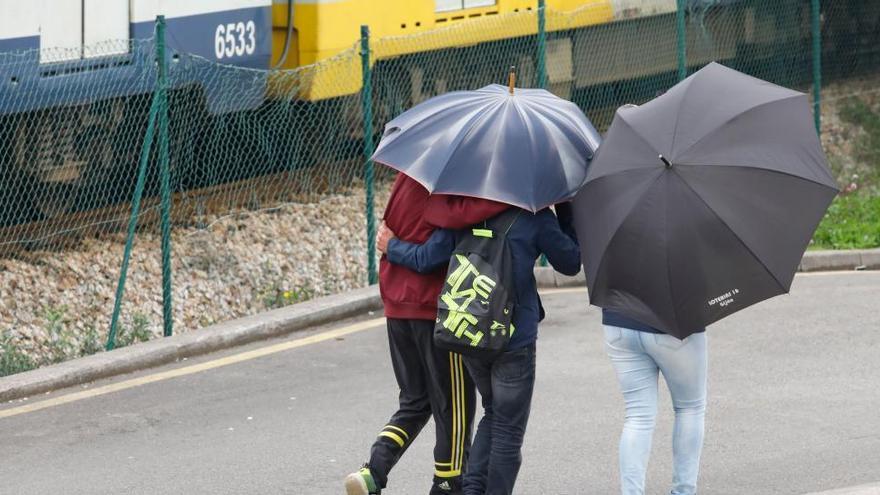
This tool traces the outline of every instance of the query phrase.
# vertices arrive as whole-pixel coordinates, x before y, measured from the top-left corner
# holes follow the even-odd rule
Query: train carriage
[[[518,65],[522,84],[536,85],[537,0],[0,0],[0,206],[24,198],[34,204],[0,208],[0,224],[22,223],[104,203],[125,201],[130,195],[130,186],[113,187],[115,193],[98,195],[95,188],[117,177],[131,177],[139,149],[131,136],[142,136],[150,92],[155,88],[154,27],[156,15],[165,15],[172,111],[188,112],[172,117],[209,130],[213,124],[231,129],[232,143],[221,141],[220,146],[242,145],[242,156],[261,152],[245,139],[251,112],[272,111],[273,121],[260,140],[291,140],[267,147],[282,151],[262,161],[298,160],[306,164],[337,160],[332,150],[343,149],[350,156],[360,139],[357,96],[362,88],[357,44],[362,23],[371,26],[374,72],[374,100],[377,124],[418,101],[443,91],[477,86],[502,78],[508,65]],[[609,111],[625,97],[643,99],[676,80],[677,54],[675,19],[678,0],[546,0],[546,75],[549,89],[581,103],[603,101]],[[760,67],[805,67],[809,62],[809,2],[798,0],[685,0],[691,20],[687,25],[688,63],[694,67],[717,58],[760,75]],[[877,49],[880,18],[861,0],[848,0],[834,4],[823,0],[825,31],[850,32],[851,45],[835,45],[825,50]],[[192,129],[174,135],[172,160],[182,187],[198,187],[209,183],[187,174],[213,153]],[[247,177],[245,163],[226,164],[241,171],[212,181]],[[301,141],[309,141],[310,150],[287,153]],[[782,84],[802,84],[797,76]],[[182,110],[174,101],[188,101]]]

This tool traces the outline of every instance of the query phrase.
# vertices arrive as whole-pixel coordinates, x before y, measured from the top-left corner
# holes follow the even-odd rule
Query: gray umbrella
[[[401,114],[386,125],[383,137],[372,159],[407,174],[432,192],[472,196],[506,203],[534,211],[558,202],[571,199],[584,183],[590,158],[600,142],[598,133],[576,105],[541,89],[514,89],[498,85],[491,85],[475,91],[456,91],[432,98]]]
[[[575,217],[592,304],[608,308],[683,339],[695,330],[769,297],[788,292],[796,269],[818,223],[837,192],[815,130],[807,96],[712,63],[645,105],[620,107],[591,166],[586,184],[575,199]]]

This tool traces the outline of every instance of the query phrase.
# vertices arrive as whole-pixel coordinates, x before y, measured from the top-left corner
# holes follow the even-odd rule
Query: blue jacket
[[[558,219],[549,208],[535,214],[522,210],[507,235],[512,258],[513,282],[518,300],[514,308],[513,323],[516,328],[508,349],[520,348],[533,344],[537,338],[538,323],[543,319],[544,313],[534,278],[534,268],[537,258],[543,253],[555,270],[567,275],[576,275],[581,268],[580,251],[572,224],[572,217],[570,204],[557,205]],[[446,267],[462,232],[439,229],[423,245],[415,244],[395,239],[389,241],[386,255],[390,262],[403,265],[422,274]]]

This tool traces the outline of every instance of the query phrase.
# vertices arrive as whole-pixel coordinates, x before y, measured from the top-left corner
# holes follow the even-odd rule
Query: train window
[[[436,0],[436,12],[442,12],[454,10],[458,10],[463,8],[463,2],[460,0]]]
[[[84,57],[88,58],[119,54],[128,52],[128,44],[125,40],[130,39],[129,26],[129,2],[121,2],[117,0],[83,0],[83,39]]]
[[[53,63],[80,59],[82,54],[82,4],[78,2],[71,2],[67,0],[42,0],[40,14],[40,63]]]
[[[493,6],[497,4],[497,0],[464,0],[464,8],[471,8],[482,7]]]
[[[459,10],[480,7],[493,6],[497,4],[497,0],[436,0],[436,12],[445,12],[455,10]]]
[[[51,63],[127,53],[129,49],[129,3],[116,0],[83,0],[75,2],[68,0],[42,0],[40,28],[41,63]]]

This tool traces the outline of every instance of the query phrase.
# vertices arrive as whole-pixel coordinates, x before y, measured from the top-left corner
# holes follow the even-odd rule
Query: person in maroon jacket
[[[437,302],[445,277],[445,269],[423,275],[402,266],[389,263],[384,255],[380,262],[380,292],[384,305],[392,364],[399,387],[399,407],[381,431],[372,447],[369,461],[361,470],[346,477],[345,484],[348,495],[378,494],[386,486],[388,474],[428,421],[433,416],[436,428],[434,477],[430,495],[461,493],[461,477],[469,449],[475,404],[474,385],[464,366],[460,355],[434,348],[433,332],[437,314]],[[481,199],[446,195],[432,195],[416,181],[403,174],[397,174],[376,242],[383,253],[391,230],[398,239],[423,244],[437,228],[460,229],[488,219],[507,209],[509,205]]]

